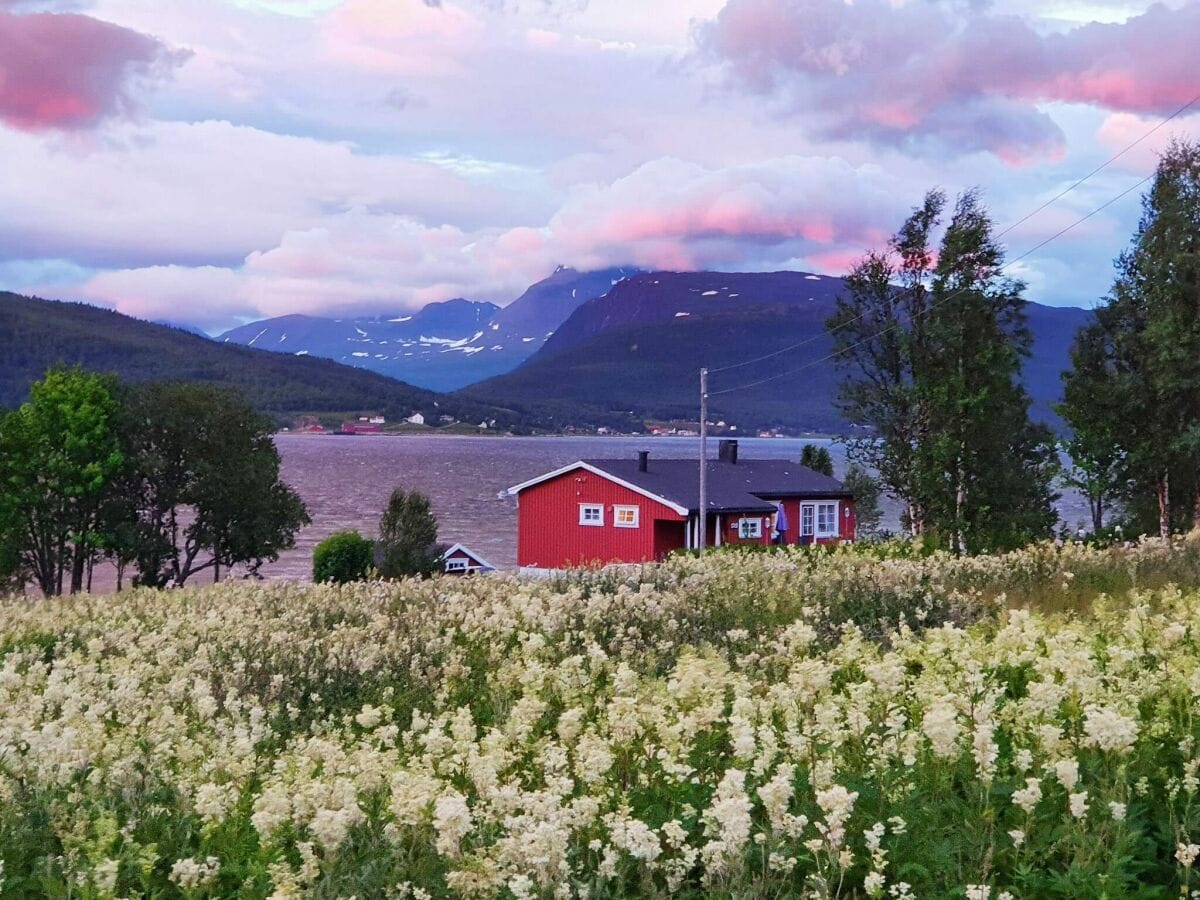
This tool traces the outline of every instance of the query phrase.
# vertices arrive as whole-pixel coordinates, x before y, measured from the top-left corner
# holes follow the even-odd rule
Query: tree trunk
[[[70,593],[77,594],[82,591],[87,559],[87,555],[84,551],[85,541],[80,540],[75,542],[72,553]]]
[[[1098,495],[1090,499],[1091,510],[1093,522],[1093,532],[1097,534],[1101,531],[1103,526],[1104,502],[1103,495]]]
[[[66,548],[66,543],[65,538],[60,538],[57,543],[56,564],[56,572],[54,596],[61,596],[63,592],[64,577],[65,571],[65,563],[64,559]]]
[[[1160,537],[1167,540],[1170,535],[1170,508],[1169,485],[1169,473],[1164,470],[1158,479],[1156,485],[1156,494],[1159,511],[1159,521]]]
[[[1193,503],[1193,529],[1200,529],[1200,483],[1198,483],[1195,491]]]
[[[963,526],[965,501],[966,497],[966,478],[962,458],[966,448],[960,444],[959,455],[956,465],[955,521],[955,552],[961,554],[965,552],[965,536]]]
[[[923,534],[924,528],[924,517],[923,512],[919,504],[914,501],[909,501],[909,518],[911,534],[913,538],[919,537]]]

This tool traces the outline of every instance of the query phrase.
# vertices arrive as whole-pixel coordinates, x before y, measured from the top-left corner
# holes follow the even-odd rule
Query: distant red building
[[[380,424],[365,422],[356,422],[349,421],[341,423],[341,434],[378,434],[382,432],[382,428]]]
[[[643,450],[636,459],[603,459],[581,460],[507,489],[518,497],[518,564],[525,568],[550,569],[618,562],[633,563],[663,559],[671,551],[699,546],[699,519],[698,459],[653,459]],[[855,499],[839,481],[787,460],[738,460],[737,441],[722,440],[718,459],[708,461],[707,539],[710,546],[743,543],[826,543],[852,540],[855,532]]]

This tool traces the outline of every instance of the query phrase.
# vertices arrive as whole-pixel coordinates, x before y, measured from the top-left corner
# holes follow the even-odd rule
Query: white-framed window
[[[600,504],[580,504],[579,509],[579,524],[589,526],[604,526],[604,507]]]
[[[460,558],[447,559],[445,565],[445,572],[460,572],[468,570],[468,563],[466,559]]]
[[[762,535],[762,519],[757,517],[752,518],[743,518],[738,521],[738,532],[739,538],[743,540],[756,539],[760,539]]]
[[[640,508],[635,505],[615,505],[613,508],[613,523],[615,527],[626,528],[635,528],[639,527],[640,517]]]
[[[838,517],[838,502],[821,502],[801,505],[801,536],[820,538],[837,537],[839,532]]]

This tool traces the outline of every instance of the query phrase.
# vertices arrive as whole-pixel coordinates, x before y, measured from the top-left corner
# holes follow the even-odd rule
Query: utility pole
[[[698,544],[699,552],[702,556],[706,550],[707,535],[707,461],[708,375],[708,368],[700,368],[700,455],[699,482],[699,527]]]

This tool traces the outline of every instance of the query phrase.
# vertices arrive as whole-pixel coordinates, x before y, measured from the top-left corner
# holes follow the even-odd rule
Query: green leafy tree
[[[83,589],[85,575],[101,544],[101,510],[111,480],[124,463],[115,424],[114,379],[77,369],[51,369],[42,381],[32,384],[29,401],[0,420],[0,532],[9,548],[1,562],[11,576],[27,572],[46,596],[58,595],[68,588],[73,594]]]
[[[1164,538],[1175,528],[1200,527],[1200,222],[1200,143],[1176,141],[1161,155],[1152,187],[1143,198],[1142,215],[1129,247],[1116,261],[1116,278],[1093,323],[1081,330],[1072,352],[1073,369],[1065,377],[1064,416],[1084,441],[1083,458],[1120,461],[1112,487],[1116,486],[1136,530],[1157,530]]]
[[[212,569],[216,580],[222,568],[245,564],[253,573],[264,561],[277,559],[280,551],[293,546],[296,532],[310,521],[301,499],[279,479],[280,460],[272,439],[272,422],[254,412],[236,392],[207,384],[166,383],[142,386],[129,391],[123,426],[132,466],[138,525],[127,544],[116,551],[123,558],[135,558],[141,584],[182,584],[201,571]]]
[[[992,236],[992,224],[975,191],[958,197],[933,262],[932,237],[945,211],[945,196],[933,190],[895,236],[887,252],[869,254],[852,271],[835,315],[828,321],[844,376],[840,399],[849,420],[872,425],[873,436],[851,442],[851,457],[877,470],[885,487],[907,504],[907,519],[914,535],[928,534],[959,552],[1012,547],[1047,534],[1056,519],[1052,484],[1058,467],[1050,431],[1029,421],[1029,397],[1019,382],[1020,366],[1029,352],[1030,336],[1025,324],[1022,284],[1002,276],[1003,252]]]
[[[317,582],[332,582],[338,584],[366,580],[373,563],[373,543],[356,531],[341,531],[331,535],[315,547],[313,557],[313,579]]]
[[[1057,409],[1072,432],[1061,448],[1071,460],[1063,473],[1063,483],[1083,495],[1089,504],[1093,532],[1100,533],[1104,527],[1105,516],[1125,490],[1128,480],[1127,453],[1123,446],[1125,426],[1120,419],[1122,385],[1119,379],[1112,377],[1106,362],[1105,336],[1102,329],[1093,324],[1079,331],[1071,351],[1071,370],[1064,374],[1064,400]]]
[[[828,449],[810,444],[805,444],[802,448],[800,462],[802,466],[831,477],[833,476],[833,461]]]
[[[919,475],[931,523],[956,552],[1010,548],[1049,534],[1055,522],[1053,482],[1058,472],[1055,444],[1050,430],[1029,420],[1030,399],[1019,379],[1022,362],[1030,353],[1031,337],[1025,322],[1023,284],[1002,275],[1003,252],[992,236],[992,222],[974,190],[960,195],[941,243],[931,288],[933,300],[925,317],[925,363],[919,388],[926,404],[931,427],[919,451]]]
[[[429,576],[438,570],[442,549],[437,544],[437,522],[431,511],[429,499],[416,491],[409,492],[397,487],[392,493],[379,523],[379,536],[376,546],[376,565],[384,578],[397,578],[416,575]]]
[[[5,520],[0,520],[0,594],[20,592],[28,579],[19,547],[19,533],[16,522],[8,521],[8,514],[0,507],[0,516],[5,516]]]
[[[863,466],[851,462],[843,479],[843,484],[855,500],[856,537],[861,538],[870,537],[877,534],[882,517],[882,510],[880,505],[881,489],[880,483]]]
[[[926,358],[925,322],[931,300],[928,287],[934,258],[933,235],[946,204],[945,194],[935,190],[926,194],[921,206],[911,213],[884,251],[871,251],[849,272],[835,312],[827,323],[842,376],[838,399],[847,420],[871,425],[873,434],[848,441],[848,455],[879,474],[883,487],[905,504],[905,519],[914,537],[923,533],[925,522],[924,498],[919,483],[916,454],[930,431],[929,414],[919,384]]]

